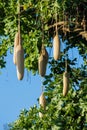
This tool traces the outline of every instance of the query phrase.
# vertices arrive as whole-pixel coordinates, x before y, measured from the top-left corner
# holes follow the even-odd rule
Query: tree
[[[86,105],[87,105],[86,101],[87,97],[86,87],[87,75],[87,46],[86,42],[87,38],[86,26],[87,22],[87,13],[86,15],[87,8],[87,4],[86,0],[78,0],[74,1],[64,0],[46,0],[48,1],[40,0],[36,1],[32,0],[28,1],[29,0],[20,0],[21,8],[21,14],[20,12],[21,20],[21,30],[22,44],[24,49],[25,57],[25,67],[28,71],[32,71],[34,74],[38,72],[38,59],[43,41],[44,45],[49,48],[53,46],[52,43],[53,36],[55,35],[55,28],[57,27],[60,38],[65,48],[62,48],[60,58],[57,62],[50,55],[49,60],[49,65],[50,71],[49,75],[46,75],[43,84],[45,87],[45,94],[47,98],[47,106],[45,112],[43,109],[36,106],[32,107],[29,111],[25,110],[22,111],[19,116],[19,119],[12,124],[10,128],[12,130],[28,129],[37,130],[46,130],[50,129],[61,130],[87,130],[87,110]],[[0,7],[2,11],[3,9],[3,14],[1,18],[0,26],[1,28],[0,35],[6,37],[2,41],[1,47],[1,51],[6,53],[8,49],[12,49],[13,47],[14,38],[15,34],[18,30],[18,9],[17,11],[18,3],[16,0],[9,0],[6,2],[1,0]],[[63,79],[62,77],[65,70],[65,63],[66,59],[68,64],[67,68],[70,75],[69,91],[67,96],[63,97],[62,93],[63,85]],[[74,60],[69,57],[69,51],[73,49],[73,48],[77,48],[80,55],[83,58],[83,62],[80,67],[76,66],[77,56]],[[40,110],[44,114],[44,118],[40,119],[38,114]],[[80,88],[77,91],[77,85]],[[0,57],[4,56],[3,52]]]

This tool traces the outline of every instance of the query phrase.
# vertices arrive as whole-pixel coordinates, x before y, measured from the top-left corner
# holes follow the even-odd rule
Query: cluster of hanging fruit
[[[45,76],[47,63],[48,61],[48,54],[46,50],[46,49],[42,43],[42,46],[40,56],[38,62],[39,73],[43,78]],[[53,56],[54,60],[58,60],[60,57],[60,39],[58,34],[58,30],[56,30],[56,33],[53,39]],[[69,74],[67,70],[67,62],[66,65],[66,69],[64,73],[63,74],[63,96],[66,96],[68,92],[69,84]],[[46,106],[46,99],[44,95],[44,92],[42,92],[41,96],[39,98],[39,103],[45,112]],[[39,113],[39,117],[42,118],[44,114],[40,112]]]
[[[22,80],[24,76],[24,50],[23,50],[21,37],[20,30],[20,5],[19,7],[18,22],[18,31],[15,35],[14,42],[14,50],[13,61],[16,66],[18,80]],[[41,77],[44,77],[46,73],[46,71],[49,55],[48,57],[48,53],[42,41],[42,44],[39,58],[38,59],[38,70]],[[60,57],[60,39],[58,33],[57,24],[56,27],[56,31],[55,35],[53,39],[53,54],[54,60],[58,60]],[[66,96],[68,91],[69,85],[69,73],[67,72],[67,68],[63,75],[63,96]],[[43,109],[44,111],[46,107],[46,100],[44,94],[44,93],[43,91],[39,99],[39,103]],[[43,113],[39,112],[39,116],[42,118],[43,117]]]
[[[56,28],[56,35],[54,37],[53,42],[54,40],[53,45],[53,55],[55,56],[53,56],[55,60],[58,60],[60,56],[60,39],[58,34],[57,27]],[[67,63],[66,65],[66,69],[64,73],[63,74],[63,96],[66,96],[68,92],[69,84],[69,74],[67,70]]]

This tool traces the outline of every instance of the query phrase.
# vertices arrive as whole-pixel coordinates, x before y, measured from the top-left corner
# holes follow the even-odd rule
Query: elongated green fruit
[[[14,47],[13,58],[13,62],[16,66],[16,47],[18,46],[19,42],[19,34],[18,31],[15,35],[14,42]]]
[[[63,96],[66,96],[68,92],[69,86],[69,74],[66,70],[63,74]]]
[[[58,60],[60,56],[60,40],[58,35],[57,33],[54,37],[53,42],[53,56],[55,60]]]
[[[21,45],[19,44],[16,48],[16,60],[17,64],[16,62],[17,66],[16,69],[17,67],[17,74],[18,80],[22,80],[24,75],[24,51]]]
[[[45,76],[46,70],[48,59],[48,53],[45,48],[43,51],[42,49],[40,56],[38,60],[38,67],[39,73],[43,78]]]

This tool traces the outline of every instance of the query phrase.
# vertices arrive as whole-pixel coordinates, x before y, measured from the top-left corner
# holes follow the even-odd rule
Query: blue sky
[[[34,105],[35,104],[39,105],[38,104],[37,99],[40,95],[41,93],[41,77],[38,75],[34,76],[33,77],[31,73],[28,73],[25,69],[25,73],[24,78],[22,81],[18,81],[16,74],[16,67],[13,63],[13,57],[8,50],[8,54],[6,58],[7,63],[5,68],[1,70],[2,73],[0,75],[0,130],[4,130],[3,126],[5,123],[9,123],[16,120],[17,119],[19,114],[21,110],[25,108],[28,109]],[[80,66],[82,62],[83,63],[82,59],[78,54],[77,48],[69,51],[69,57],[72,59],[76,57],[77,57],[77,66]],[[47,53],[51,54],[52,52],[52,50],[48,50],[50,51]],[[63,48],[63,44],[61,47]]]
[[[37,76],[32,76],[32,74],[25,71],[24,79],[22,81],[18,81],[16,74],[16,68],[12,61],[13,61],[13,57],[8,51],[8,55],[6,59],[7,63],[5,68],[1,70],[2,73],[0,75],[0,130],[4,130],[3,128],[3,124],[11,122],[17,119],[20,112],[20,110],[24,109],[24,108],[28,109],[35,104],[38,104],[37,99],[40,96],[41,92],[41,78],[38,74]]]

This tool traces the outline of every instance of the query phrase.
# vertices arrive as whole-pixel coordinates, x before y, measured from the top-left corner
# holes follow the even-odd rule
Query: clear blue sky
[[[29,109],[29,107],[35,105],[33,104],[38,104],[37,99],[40,96],[41,92],[41,80],[40,76],[36,75],[38,76],[32,76],[32,74],[31,73],[27,73],[27,71],[25,71],[24,79],[22,81],[18,81],[16,74],[16,68],[14,64],[13,63],[13,57],[8,51],[8,55],[6,59],[7,61],[6,68],[5,68],[1,70],[2,74],[0,74],[0,130],[4,130],[3,128],[3,124],[11,122],[17,119],[18,116],[20,112],[20,110],[25,109],[23,108]]]
[[[13,57],[8,51],[8,55],[6,59],[7,63],[5,68],[1,70],[2,74],[0,76],[0,130],[4,130],[3,128],[3,124],[8,123],[9,123],[16,120],[17,119],[20,112],[20,110],[24,109],[24,108],[28,109],[35,104],[38,104],[37,99],[40,96],[41,92],[41,79],[39,75],[33,77],[31,73],[27,74],[27,71],[25,71],[24,79],[22,81],[18,81],[16,74],[16,68],[14,64],[13,63]],[[71,59],[76,57],[76,55],[78,59],[77,62],[77,66],[81,66],[80,65],[82,61],[82,59],[78,54],[77,49],[74,49],[69,51],[69,56]],[[61,47],[63,47],[62,45]],[[49,52],[50,54],[50,51]]]

